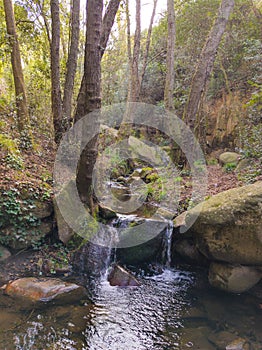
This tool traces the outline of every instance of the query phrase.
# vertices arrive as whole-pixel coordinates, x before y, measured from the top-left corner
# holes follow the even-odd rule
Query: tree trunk
[[[4,0],[4,7],[6,23],[7,31],[9,38],[11,50],[11,60],[14,79],[15,90],[16,100],[17,116],[18,124],[18,129],[22,137],[25,142],[26,147],[30,147],[32,144],[32,137],[29,118],[27,104],[26,92],[22,67],[20,51],[16,27],[13,7],[12,0]]]
[[[75,119],[76,122],[89,113],[94,111],[100,109],[101,105],[100,87],[101,73],[101,50],[100,45],[102,25],[103,0],[88,0],[86,10],[87,10],[86,27],[85,61],[84,66],[84,75],[77,104],[77,109]],[[77,186],[80,198],[92,211],[92,174],[97,155],[97,135],[94,135],[90,141],[87,144],[80,157],[77,176]],[[95,124],[97,120],[90,121]],[[85,134],[85,130],[83,130],[83,135]],[[90,128],[94,128],[90,124]]]
[[[157,4],[158,0],[154,0],[153,9],[148,30],[146,44],[145,52],[143,60],[143,64],[140,77],[139,88],[139,92],[140,94],[143,82],[143,81],[146,70],[148,59],[149,51],[151,40],[152,30],[155,16]]]
[[[168,30],[167,49],[167,53],[166,70],[167,68],[166,77],[164,95],[164,100],[165,108],[169,110],[173,110],[174,108],[173,96],[174,86],[175,70],[174,72],[175,49],[176,30],[175,25],[175,17],[174,4],[174,0],[167,0],[167,12]]]
[[[69,127],[71,122],[72,102],[74,83],[77,66],[79,39],[80,23],[79,19],[80,13],[80,0],[73,0],[71,12],[71,32],[70,45],[67,63],[67,67],[66,74],[64,90],[63,103],[63,123],[62,127],[64,133],[67,131]]]
[[[114,23],[115,17],[117,13],[121,0],[111,0],[108,5],[103,19],[102,26],[102,30],[100,42],[101,50],[103,56],[104,51],[105,51],[110,34],[112,27]]]
[[[200,103],[202,97],[206,89],[211,73],[213,69],[214,63],[219,45],[222,37],[225,31],[228,20],[231,13],[234,7],[234,0],[222,0],[218,13],[218,15],[212,28],[209,34],[206,42],[202,50],[192,81],[190,93],[187,104],[184,114],[184,120],[192,130],[194,130]]]
[[[101,48],[100,51],[101,59],[102,59],[110,34],[112,27],[114,23],[115,16],[117,12],[115,5],[117,1],[118,0],[110,0],[105,14],[102,23],[102,29],[100,41],[99,46]],[[74,122],[77,122],[83,116],[86,114],[85,111],[85,85],[86,87],[85,77],[85,73],[82,79],[80,88],[77,100],[77,104],[74,118]],[[118,6],[119,8],[120,1],[118,1]],[[109,16],[113,16],[110,20]]]
[[[51,79],[52,89],[51,93],[52,107],[53,123],[54,125],[55,141],[58,145],[60,141],[63,134],[62,123],[62,103],[60,81],[60,21],[59,0],[51,0],[50,4],[51,6],[52,33],[51,46]]]
[[[139,59],[140,55],[141,37],[141,0],[136,0],[136,27],[134,39],[134,44],[132,60],[131,66],[131,70],[130,85],[128,97],[128,102],[138,102],[139,100],[140,81],[139,76]]]

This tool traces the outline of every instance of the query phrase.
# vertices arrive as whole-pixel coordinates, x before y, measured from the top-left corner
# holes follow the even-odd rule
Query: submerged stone
[[[129,272],[125,270],[125,269],[118,265],[114,265],[113,268],[108,277],[108,280],[111,286],[118,286],[122,287],[133,286],[139,286],[141,285],[139,281]]]
[[[236,266],[228,264],[216,263],[211,263],[209,271],[209,281],[211,285],[222,290],[235,293],[240,293],[244,292],[248,290],[258,283],[262,276],[262,272],[258,270],[254,267],[246,266],[242,266],[238,265]]]

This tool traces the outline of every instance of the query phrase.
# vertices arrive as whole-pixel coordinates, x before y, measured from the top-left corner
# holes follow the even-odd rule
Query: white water
[[[165,237],[163,255],[162,253],[164,265],[167,267],[169,267],[171,266],[172,258],[172,244],[173,226],[173,222],[174,221],[170,220],[167,225],[165,233]]]

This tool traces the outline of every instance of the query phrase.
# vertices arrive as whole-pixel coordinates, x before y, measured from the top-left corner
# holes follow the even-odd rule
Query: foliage
[[[237,165],[234,161],[233,163],[226,163],[223,167],[223,168],[226,172],[230,172],[234,171]]]
[[[0,194],[0,229],[8,227],[12,227],[12,231],[11,235],[0,235],[0,243],[8,245],[11,241],[15,239],[20,242],[27,242],[28,240],[32,241],[32,235],[38,235],[38,227],[40,224],[40,220],[30,212],[35,206],[32,199],[33,198],[21,199],[21,193],[16,188],[11,188],[7,191],[2,191]]]

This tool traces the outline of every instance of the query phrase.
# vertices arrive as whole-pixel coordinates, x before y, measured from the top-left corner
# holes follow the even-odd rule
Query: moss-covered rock
[[[233,163],[237,164],[241,158],[240,154],[239,154],[235,152],[224,152],[219,156],[219,160],[222,165],[229,164],[229,163]]]
[[[194,237],[199,251],[211,260],[215,260],[246,265],[262,265],[262,182],[259,181],[254,184],[232,189],[218,194],[198,205],[191,210],[187,212],[185,219],[186,226],[189,227],[187,234]]]

